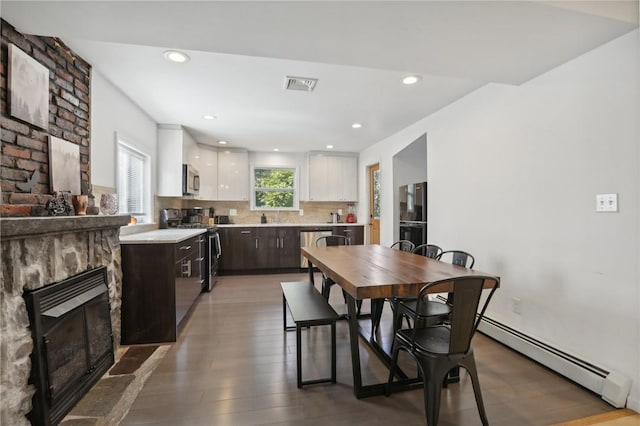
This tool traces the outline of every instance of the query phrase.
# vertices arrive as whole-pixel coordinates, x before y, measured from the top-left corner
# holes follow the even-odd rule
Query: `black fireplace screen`
[[[34,348],[32,356],[32,366],[31,381],[36,387],[30,419],[33,424],[54,425],[60,422],[63,418],[108,369],[114,361],[112,334],[106,272],[106,268],[102,267],[73,277],[64,281],[24,293],[30,318]]]

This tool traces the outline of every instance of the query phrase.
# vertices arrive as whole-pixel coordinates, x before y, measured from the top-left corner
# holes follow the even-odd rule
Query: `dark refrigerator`
[[[399,231],[399,238],[403,240],[408,240],[414,243],[416,246],[427,243],[427,182],[421,182],[412,184],[400,186],[399,191],[400,216]]]

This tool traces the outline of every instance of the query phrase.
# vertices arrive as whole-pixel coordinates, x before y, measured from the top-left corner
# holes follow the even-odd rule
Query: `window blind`
[[[126,214],[130,214],[136,217],[141,217],[145,215],[144,190],[145,167],[146,157],[140,153],[124,145],[119,144],[118,149],[118,186],[119,212]]]

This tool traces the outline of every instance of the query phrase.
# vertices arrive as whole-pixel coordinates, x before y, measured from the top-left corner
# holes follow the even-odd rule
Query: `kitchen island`
[[[201,292],[206,271],[205,264],[205,237],[206,229],[164,229],[121,236],[123,284],[122,291],[122,325],[121,344],[134,344],[170,342],[176,341],[178,330]]]

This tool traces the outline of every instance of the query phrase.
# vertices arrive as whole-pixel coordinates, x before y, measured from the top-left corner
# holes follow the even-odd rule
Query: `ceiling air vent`
[[[313,78],[301,77],[296,77],[288,76],[285,78],[284,89],[287,90],[293,90],[310,92],[313,91],[317,83],[318,79]]]

